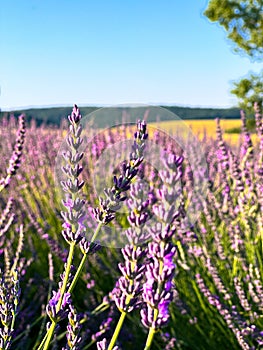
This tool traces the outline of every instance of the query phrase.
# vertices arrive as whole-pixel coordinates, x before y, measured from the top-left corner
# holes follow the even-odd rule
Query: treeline
[[[180,118],[185,120],[190,119],[213,119],[218,117],[224,119],[238,119],[240,116],[240,112],[238,108],[219,109],[209,108],[196,108],[172,106],[165,106],[161,109],[158,107],[150,107],[141,106],[137,107],[113,107],[109,108],[89,107],[82,107],[80,108],[82,116],[89,122],[99,127],[111,126],[114,124],[119,124],[123,122],[134,122],[138,119],[147,118],[148,122],[162,121],[167,120],[174,120],[175,118],[174,114]],[[34,119],[37,125],[39,126],[43,124],[50,125],[55,125],[59,126],[64,119],[71,113],[72,107],[54,107],[50,108],[36,108],[12,111],[13,112],[0,112],[1,119],[4,115],[8,117],[12,114],[16,116],[22,113],[26,113],[27,121]]]

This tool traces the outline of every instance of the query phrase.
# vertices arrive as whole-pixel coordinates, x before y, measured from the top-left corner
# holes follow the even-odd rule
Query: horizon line
[[[200,109],[238,109],[238,106],[218,106],[206,105],[208,106],[196,105],[175,104],[169,103],[150,103],[146,104],[140,103],[131,103],[109,104],[85,104],[81,103],[76,105],[81,108],[84,107],[106,108],[121,108],[128,107],[126,108],[143,107],[151,106],[158,107],[156,106],[163,107],[172,107]],[[66,108],[71,107],[75,104],[53,104],[49,105],[34,105],[22,106],[8,107],[0,108],[0,112],[10,112],[23,110],[36,109],[43,109],[62,108]]]

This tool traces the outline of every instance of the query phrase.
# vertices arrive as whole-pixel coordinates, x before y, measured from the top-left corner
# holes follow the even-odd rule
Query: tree
[[[235,43],[234,51],[245,54],[255,61],[259,61],[263,59],[263,0],[210,0],[204,14],[210,21],[219,23],[227,31],[229,39]],[[263,87],[263,71],[258,74],[251,74],[248,78],[244,78],[234,83],[234,88],[232,91],[239,99],[242,108],[250,109],[255,101],[262,103]]]
[[[231,90],[231,93],[235,94],[239,99],[240,103],[239,102],[241,108],[249,111],[253,111],[253,106],[256,101],[259,105],[262,105],[263,99],[263,74],[255,75],[256,74],[251,74],[248,78],[244,78],[236,82],[234,82],[234,89]]]

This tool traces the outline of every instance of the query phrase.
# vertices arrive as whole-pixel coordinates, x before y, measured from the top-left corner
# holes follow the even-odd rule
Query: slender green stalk
[[[156,334],[156,329],[155,329],[151,327],[149,331],[147,339],[144,350],[150,350],[152,342],[154,338],[155,332]]]
[[[47,337],[45,342],[43,346],[43,350],[47,350],[51,341],[55,330],[56,324],[55,320],[54,322],[53,320],[52,323],[46,335],[46,337]],[[42,349],[42,347],[40,348],[39,346],[39,349]]]
[[[127,312],[122,311],[118,323],[116,327],[113,335],[110,342],[109,347],[108,345],[108,350],[112,350],[116,342],[121,329],[125,318],[127,314]]]
[[[91,239],[91,243],[93,243],[96,239],[99,232],[103,224],[100,222],[97,227]]]
[[[46,312],[44,316],[40,316],[36,321],[32,323],[31,328],[36,324],[42,319],[43,319],[42,323],[40,327],[40,331],[38,335],[37,339],[34,346],[33,350],[36,350],[39,342],[40,342],[40,338],[41,339],[44,332],[43,332],[46,322],[47,316]],[[52,284],[50,283],[49,287],[48,296],[48,300],[49,300],[51,296]],[[42,341],[40,345],[40,346],[44,346],[43,345],[45,341],[47,336],[47,332],[46,331],[46,335]],[[24,333],[23,331],[22,335]]]
[[[108,348],[108,350],[112,350],[112,349],[116,342],[118,338],[119,334],[124,322],[125,318],[127,314],[128,313],[122,310],[121,313],[119,320],[115,329],[109,345]],[[130,295],[128,295],[126,296],[125,305],[127,306],[129,305],[132,298]],[[134,284],[133,283],[132,279],[131,281],[130,279],[130,285]],[[132,270],[134,270],[135,263],[132,267]]]
[[[71,294],[78,280],[83,269],[88,256],[88,254],[84,254],[81,261],[79,265],[76,273],[72,282],[69,287],[68,292]],[[91,239],[91,244],[95,241],[100,230],[102,226],[102,223],[99,223]]]
[[[92,312],[91,310],[91,315],[97,315],[109,308],[110,304],[109,306],[109,303],[103,302],[101,304],[96,307]]]
[[[57,313],[60,309],[63,301],[63,297],[66,291],[66,289],[70,272],[70,268],[72,263],[74,250],[76,242],[72,242],[70,245],[70,249],[67,261],[67,263],[65,275],[60,293],[61,293],[56,309]],[[48,331],[40,345],[37,350],[47,350],[48,348],[54,333],[57,322],[58,321],[52,320],[52,323]],[[68,292],[71,294],[79,278],[85,264],[88,254],[84,254],[80,263],[77,271],[72,282],[69,287]],[[93,235],[91,241],[92,244],[95,241],[98,234],[101,228],[102,224],[103,223],[99,223],[96,230]]]
[[[71,294],[79,278],[84,266],[87,259],[88,254],[84,254],[81,261],[79,265],[76,273],[72,282],[69,287],[68,292]]]
[[[17,308],[14,309],[16,310],[12,312],[12,321],[10,329],[11,327],[11,331],[15,330],[14,329],[15,322],[17,310]]]
[[[62,287],[60,291],[60,297],[58,302],[56,306],[56,311],[57,313],[60,309],[63,301],[64,294],[65,294],[71,267],[73,258],[74,250],[76,244],[77,243],[73,242],[70,244],[70,248],[68,256],[66,268],[65,273],[65,278],[64,276]],[[52,320],[52,323],[47,333],[47,338],[44,344],[43,350],[47,350],[54,333],[56,325],[58,321],[56,320]],[[41,344],[43,343],[41,343],[38,349],[38,350],[42,350]]]
[[[45,335],[45,336],[39,346],[37,350],[41,350],[43,347],[44,343],[45,343],[49,333],[47,332]]]
[[[72,263],[73,258],[74,250],[76,243],[74,241],[70,243],[70,248],[67,263],[65,274],[65,275],[60,293],[61,293],[58,303],[56,307],[56,308],[57,313],[60,309],[63,301],[63,297],[66,291],[70,270]]]

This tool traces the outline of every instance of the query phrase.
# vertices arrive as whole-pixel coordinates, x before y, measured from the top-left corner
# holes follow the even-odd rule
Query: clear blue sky
[[[209,22],[202,14],[207,4],[206,0],[130,0],[125,1],[117,0],[56,0],[7,0],[0,3],[0,83],[1,89],[0,108],[7,109],[15,107],[61,105],[113,105],[123,103],[168,104],[188,106],[201,106],[224,107],[236,105],[236,100],[230,93],[232,81],[244,76],[250,71],[259,71],[262,65],[253,63],[247,58],[234,54],[231,45],[226,39],[226,35],[220,27]]]

